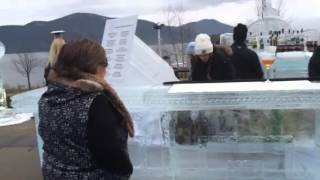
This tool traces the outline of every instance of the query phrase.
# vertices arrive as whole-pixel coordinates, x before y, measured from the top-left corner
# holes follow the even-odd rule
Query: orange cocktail
[[[275,61],[275,58],[266,58],[262,60],[262,62],[265,67],[265,68],[269,70],[272,66]]]

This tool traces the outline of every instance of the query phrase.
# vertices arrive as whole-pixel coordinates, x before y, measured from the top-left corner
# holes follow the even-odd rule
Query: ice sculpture
[[[275,55],[276,59],[270,70],[270,77],[273,78],[308,78],[308,67],[309,61],[312,55],[312,52],[296,51],[292,51],[294,52],[278,52],[280,53],[273,52],[274,56]],[[268,49],[274,46],[267,46],[264,51],[258,51],[257,53],[261,61],[264,57],[269,57],[271,53],[272,54]]]
[[[0,76],[0,110],[5,108],[6,106],[6,96],[5,89],[3,89],[1,75]]]
[[[172,179],[228,179],[237,180],[250,179],[305,180],[318,179],[320,175],[317,169],[320,163],[319,130],[319,101],[320,96],[316,94],[320,89],[320,84],[306,81],[294,81],[296,82],[246,83],[190,84],[184,84],[149,90],[145,95],[145,103],[149,109],[155,109],[163,114],[160,120],[165,144],[158,158],[152,157],[151,165],[155,160],[159,162],[158,166],[151,168],[147,162],[146,167],[153,172],[160,172],[166,168],[168,162],[170,167],[163,177],[172,177]],[[144,155],[150,158],[151,153]]]
[[[0,59],[4,56],[5,52],[5,48],[4,44],[0,41]]]
[[[320,84],[306,81],[295,81],[291,82],[258,82],[236,83],[198,84],[185,84],[169,86],[157,86],[131,87],[121,88],[121,95],[137,123],[137,137],[129,141],[129,149],[135,168],[132,179],[223,179],[241,180],[245,179],[308,180],[318,179],[320,175],[318,169],[320,162]],[[19,99],[20,107],[36,106],[29,99],[35,99],[46,89],[42,89],[16,96],[14,102]],[[20,103],[25,100],[25,104]]]
[[[3,83],[1,73],[0,71],[0,110],[5,108],[6,106],[6,95],[5,91],[3,87]],[[5,52],[5,47],[1,41],[0,42],[0,60],[1,62],[1,58],[4,56]]]

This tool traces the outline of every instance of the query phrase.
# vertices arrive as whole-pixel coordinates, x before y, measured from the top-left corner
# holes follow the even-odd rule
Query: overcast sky
[[[247,23],[255,19],[255,0],[0,0],[0,25],[22,25],[37,20],[43,20],[45,21],[55,19],[76,12],[89,12],[111,17],[120,17],[138,14],[139,18],[164,23],[166,20],[164,16],[164,11],[168,5],[174,6],[178,5],[183,6],[185,10],[184,17],[184,21],[187,22],[196,21],[202,19],[216,19],[227,24],[234,25],[239,22]],[[291,22],[298,22],[303,23],[307,19],[320,19],[320,0],[284,0],[284,18],[289,20]],[[279,0],[272,0],[275,6]]]

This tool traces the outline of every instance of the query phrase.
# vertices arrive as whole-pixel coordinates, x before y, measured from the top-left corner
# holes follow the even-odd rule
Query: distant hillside
[[[67,31],[64,36],[67,41],[83,38],[87,38],[101,42],[106,19],[110,18],[94,14],[82,13],[76,13],[55,20],[44,22],[46,21],[35,21],[23,26],[0,26],[0,40],[6,45],[6,53],[37,52],[48,51],[53,36],[49,34],[52,30],[63,29]],[[220,34],[226,32],[231,32],[232,27],[214,20],[202,20],[202,21],[186,24],[182,27],[184,30],[184,38],[186,42],[192,41],[198,33],[206,33],[211,35]],[[157,32],[152,28],[155,23],[143,20],[139,20],[136,35],[149,45],[154,45],[157,41]],[[170,43],[172,39],[180,36],[178,27],[165,27],[161,30],[162,34],[163,43]]]

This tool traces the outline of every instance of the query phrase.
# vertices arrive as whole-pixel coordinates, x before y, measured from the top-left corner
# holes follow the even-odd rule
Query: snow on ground
[[[36,113],[38,110],[38,102],[41,96],[46,90],[48,88],[44,87],[46,88],[42,88],[29,91],[16,95],[12,97],[12,104],[11,104],[14,108],[14,112],[19,113]]]
[[[33,118],[33,113],[25,113],[17,114],[12,111],[13,110],[7,109],[5,109],[0,111],[0,127],[2,126],[6,126],[18,124],[25,122],[31,119],[32,116]]]
[[[1,109],[0,112],[0,127],[3,126],[7,126],[11,125],[20,124],[27,121],[31,119],[37,111],[38,106],[37,105],[40,98],[42,94],[46,89],[47,88],[40,88],[42,89],[38,89],[19,94],[15,96],[12,97],[12,103],[13,109]]]

